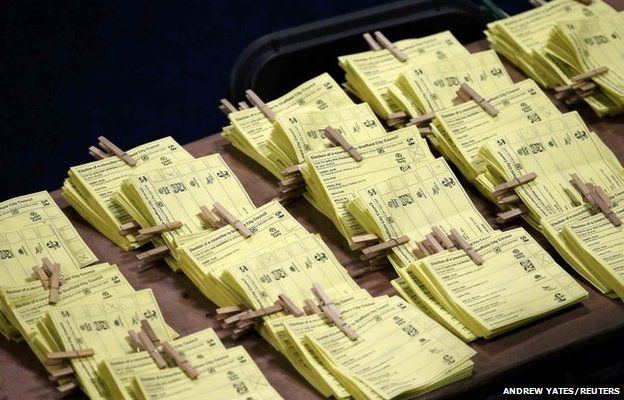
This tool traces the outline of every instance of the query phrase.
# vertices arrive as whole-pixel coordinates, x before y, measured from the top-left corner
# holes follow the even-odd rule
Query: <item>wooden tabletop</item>
[[[425,395],[421,399],[439,399],[453,397],[473,388],[496,380],[517,370],[561,352],[567,348],[587,346],[599,338],[624,333],[624,306],[618,301],[606,298],[587,285],[553,250],[541,237],[541,242],[556,259],[581,282],[589,294],[589,298],[581,304],[492,340],[480,340],[470,345],[477,351],[473,376]],[[139,273],[135,256],[137,252],[124,252],[89,225],[70,207],[57,190],[51,193],[53,197],[100,260],[116,263],[132,285],[137,289],[151,288],[168,323],[183,336],[208,327],[219,328],[212,315],[215,306],[203,296],[182,273],[174,273],[165,264]],[[49,398],[55,395],[55,385],[49,382],[44,369],[25,343],[16,344],[0,337],[0,399],[18,399]],[[257,207],[276,196],[277,181],[259,165],[234,148],[218,134],[188,144],[186,148],[196,157],[219,152],[237,175]],[[223,340],[227,347],[243,344],[270,382],[284,398],[303,400],[322,398],[295,370],[284,357],[274,350],[256,333],[239,341]],[[356,276],[364,267],[328,219],[311,206],[302,198],[286,207],[310,232],[319,233],[352,275]],[[577,108],[589,127],[594,130],[615,153],[620,161],[624,162],[624,116],[598,119],[589,107],[583,105]],[[355,279],[373,295],[396,294],[389,281],[396,275],[389,267],[387,270],[365,274]],[[463,184],[479,209],[493,226],[496,209],[464,180]],[[524,75],[506,62],[507,67],[514,81],[524,80]],[[478,42],[467,46],[473,52],[487,48],[487,42]],[[620,9],[624,8],[624,1],[610,2]],[[570,110],[553,99],[563,112]],[[528,230],[533,232],[527,224],[521,224]]]

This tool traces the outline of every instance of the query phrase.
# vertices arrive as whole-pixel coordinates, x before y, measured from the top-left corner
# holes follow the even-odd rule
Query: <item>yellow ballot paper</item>
[[[325,137],[324,129],[329,126],[340,131],[347,141],[352,144],[372,140],[387,135],[385,130],[367,103],[357,104],[335,109],[323,110],[303,110],[289,114],[284,113],[277,116],[274,128],[269,141],[269,146],[272,151],[283,153],[288,159],[291,165],[300,164],[305,161],[305,155],[310,152],[325,149],[331,146],[331,142]]]
[[[344,314],[345,321],[360,335],[357,340],[351,341],[335,327],[329,327],[306,334],[305,341],[320,359],[322,363],[349,391],[355,399],[388,399],[413,397],[454,381],[467,377],[471,374],[473,365],[470,359],[476,352],[473,350],[415,307],[396,297],[392,297],[375,303],[372,307],[364,307],[352,313]]]
[[[565,75],[559,67],[557,62],[546,55],[545,48],[551,29],[559,22],[566,22],[596,16],[605,16],[615,12],[611,7],[601,0],[592,0],[588,6],[577,0],[556,0],[548,2],[544,5],[508,18],[489,23],[486,35],[493,49],[502,54],[543,86],[550,87],[563,83]]]
[[[614,291],[620,299],[624,301],[624,228],[620,226],[614,226],[603,214],[599,213],[586,219],[566,225],[563,229],[563,235],[577,254],[606,285]],[[624,210],[623,206],[617,206],[614,210],[620,219],[624,218]]]
[[[235,262],[242,259],[250,252],[272,245],[282,244],[285,238],[293,234],[293,240],[310,235],[300,224],[280,203],[272,201],[253,211],[240,220],[254,233],[248,238],[244,238],[234,227],[227,225],[215,231],[210,231],[181,246],[177,250],[177,255],[181,269],[202,292],[205,296],[220,306],[235,305],[235,301],[230,293],[221,281],[221,274]]]
[[[362,156],[362,160],[358,162],[340,147],[308,153],[306,163],[301,169],[307,187],[306,198],[318,209],[332,220],[342,235],[350,241],[353,236],[365,233],[363,228],[348,211],[346,207],[348,201],[352,199],[356,192],[370,183],[402,172],[416,169],[419,165],[432,161],[433,157],[425,141],[421,137],[416,127],[409,127],[392,132],[382,138],[357,144],[353,146]]]
[[[311,289],[314,283],[319,283],[331,298],[348,294],[359,289],[359,287],[335,257],[331,251],[318,235],[309,235],[308,237],[285,246],[256,254],[248,254],[245,258],[224,271],[222,279],[238,296],[242,303],[253,309],[257,309],[272,306],[281,294],[288,296],[293,303],[302,309],[306,300],[314,297]]]
[[[94,356],[72,359],[71,363],[81,387],[91,399],[105,399],[112,398],[112,394],[102,380],[99,374],[99,365],[106,359],[125,355],[131,353],[133,349],[127,338],[129,329],[140,330],[140,320],[147,319],[159,339],[168,341],[172,340],[152,292],[148,289],[129,294],[118,298],[102,301],[96,304],[58,306],[49,312],[47,324],[54,335],[59,340],[63,350],[77,350],[90,348],[95,351]]]
[[[373,233],[384,241],[407,235],[411,242],[399,246],[393,247],[389,257],[398,270],[405,268],[417,260],[412,250],[416,247],[415,242],[424,240],[426,235],[432,233],[432,227],[437,227],[448,233],[451,229],[455,229],[468,239],[480,236],[493,230],[475,207],[452,171],[444,159],[439,158],[420,164],[415,168],[399,174],[389,176],[385,179],[363,187],[355,193],[354,199],[349,202],[347,208],[368,233]]]
[[[304,342],[305,335],[317,329],[327,329],[328,323],[325,318],[317,314],[295,318],[288,316],[281,318],[275,318],[265,321],[265,326],[277,342],[279,351],[284,354],[301,375],[322,394],[327,397],[332,396],[337,399],[343,399],[350,398],[350,393],[322,363]],[[353,312],[355,308],[370,307],[377,301],[386,297],[372,298],[365,289],[361,289],[350,294],[332,299],[335,306],[339,308],[342,315]]]
[[[395,46],[407,56],[407,61],[401,62],[387,50],[369,51],[339,57],[339,64],[346,73],[346,80],[359,98],[368,103],[381,118],[387,119],[390,113],[400,111],[388,95],[387,89],[396,82],[400,74],[405,68],[413,66],[415,67],[435,61],[447,61],[459,56],[465,56],[470,54],[449,31],[439,33],[416,39],[408,39],[394,42]]]
[[[47,192],[43,191],[8,200],[0,203],[0,287],[23,284],[30,280],[33,272],[32,267],[42,264],[42,258],[46,257],[60,264],[63,273],[70,273],[94,263],[97,259],[67,218]]]
[[[113,156],[79,166],[71,167],[63,186],[63,196],[84,218],[109,239],[125,250],[134,249],[146,242],[136,240],[133,235],[124,235],[120,233],[120,225],[134,221],[131,217],[121,206],[113,200],[113,196],[119,189],[123,181],[131,175],[140,174],[158,167],[172,166],[181,161],[189,160],[193,158],[188,152],[170,137],[166,137],[126,151],[138,162],[135,166],[131,167],[118,157]]]
[[[198,379],[192,380],[178,368],[170,368],[153,373],[141,374],[136,377],[137,397],[142,400],[157,399],[177,400],[205,398],[216,399],[246,400],[250,399],[259,400],[270,400],[281,399],[280,395],[275,391],[249,355],[242,346],[238,346],[215,354],[208,352],[199,352],[187,357],[189,361],[199,373]]]
[[[115,399],[134,400],[139,398],[135,390],[134,382],[136,376],[152,373],[158,373],[160,370],[150,355],[144,351],[105,360],[100,366],[100,375]],[[227,351],[212,328],[206,329],[175,340],[172,344],[173,348],[186,358],[193,358],[199,355],[209,357]],[[178,368],[174,369],[179,372]]]
[[[468,179],[472,181],[481,173],[485,171],[484,164],[478,154],[480,147],[488,140],[499,137],[504,136],[507,131],[520,129],[561,114],[556,107],[537,85],[533,80],[524,80],[498,92],[485,96],[488,102],[492,104],[498,111],[498,116],[492,117],[475,102],[471,101],[438,112],[432,125],[435,138],[434,143],[442,153],[456,165]]]
[[[409,66],[401,72],[397,83],[417,106],[418,114],[414,115],[407,110],[412,117],[418,115],[436,111],[455,106],[454,100],[458,97],[456,93],[462,83],[467,83],[476,91],[483,96],[500,91],[513,83],[497,55],[493,50],[489,50],[464,56],[457,56],[447,60],[438,61],[426,64]]]
[[[613,115],[618,114],[624,111],[624,40],[623,36],[624,12],[613,12],[579,20],[558,23],[552,30],[546,46],[547,54],[552,58],[563,63],[562,69],[566,74],[567,79],[564,83],[572,83],[572,77],[581,74],[590,72],[596,69],[605,67],[609,70],[590,78],[600,89],[582,98],[601,116],[606,114]]]
[[[147,171],[126,179],[121,186],[120,191],[115,194],[114,199],[144,228],[152,227],[177,221],[183,225],[178,228],[152,236],[158,245],[164,242],[172,251],[172,257],[166,258],[170,265],[176,270],[175,250],[179,245],[206,231],[205,223],[200,217],[202,205],[212,210],[213,205],[218,202],[234,215],[240,218],[255,209],[253,203],[237,178],[219,154],[215,154]]]
[[[524,229],[519,228],[504,232],[496,232],[471,241],[473,248],[484,260],[483,265],[476,265],[464,251],[446,251],[432,255],[409,267],[444,306],[478,336],[488,338],[504,332],[581,301],[587,297],[587,292],[554,261]]]
[[[256,106],[228,114],[230,125],[224,128],[222,135],[230,141],[237,148],[259,163],[276,177],[281,178],[281,171],[291,163],[287,160],[272,157],[267,144],[275,125]],[[329,74],[325,73],[300,85],[286,94],[272,101],[265,101],[266,104],[276,116],[291,114],[300,110],[328,110],[353,105],[353,103],[347,95]]]
[[[479,153],[496,183],[506,182],[533,172],[537,175],[536,180],[521,185],[514,189],[516,193],[529,210],[528,220],[538,227],[542,218],[573,209],[584,201],[579,191],[570,182],[571,174],[576,174],[584,180],[600,186],[608,192],[624,187],[624,169],[611,151],[596,134],[590,131],[576,112],[572,112],[513,131],[507,131],[504,137],[488,141],[482,148]]]

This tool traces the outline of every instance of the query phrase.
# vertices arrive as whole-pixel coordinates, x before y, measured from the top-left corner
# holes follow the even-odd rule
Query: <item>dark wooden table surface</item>
[[[604,297],[583,282],[577,274],[559,258],[550,246],[542,240],[549,252],[580,281],[589,293],[589,298],[581,304],[503,336],[489,341],[480,340],[472,344],[477,353],[474,358],[475,366],[473,377],[423,395],[421,399],[461,398],[462,393],[489,383],[572,348],[587,346],[600,339],[617,335],[624,338],[624,306],[621,302]],[[100,260],[118,264],[130,283],[137,289],[152,288],[168,323],[182,335],[217,325],[211,314],[216,307],[203,296],[183,274],[173,272],[164,264],[140,273],[137,267],[136,252],[124,252],[106,239],[84,221],[61,197],[58,189],[52,195]],[[0,337],[0,399],[46,399],[55,395],[55,385],[49,382],[44,369],[25,343],[16,344]],[[187,144],[187,148],[195,157],[219,152],[239,178],[258,207],[276,196],[277,181],[253,161],[235,149],[218,134]],[[273,386],[285,398],[303,400],[322,398],[295,370],[282,355],[272,349],[262,338],[255,334],[236,342],[223,338],[225,345],[229,347],[241,344],[247,349]],[[358,275],[363,266],[327,218],[301,199],[286,207],[309,231],[320,234],[352,275]],[[586,105],[577,108],[587,123],[615,153],[620,161],[624,163],[624,116],[599,119]],[[389,282],[396,275],[389,269],[357,277],[356,281],[373,295],[396,294]],[[472,199],[490,223],[494,224],[495,208],[463,180]],[[507,67],[515,82],[524,79],[524,75],[506,62]],[[487,42],[477,42],[468,46],[472,52],[487,48]],[[624,1],[610,1],[617,9],[624,9]],[[570,110],[553,99],[563,112]]]

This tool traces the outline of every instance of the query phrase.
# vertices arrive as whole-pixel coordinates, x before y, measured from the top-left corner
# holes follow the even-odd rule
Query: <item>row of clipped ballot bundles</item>
[[[0,321],[3,335],[14,340],[24,340],[64,392],[80,387],[92,399],[123,398],[127,399],[168,397],[189,398],[200,393],[214,393],[217,398],[232,398],[245,395],[263,398],[280,398],[241,346],[226,351],[213,331],[209,329],[182,338],[165,323],[151,290],[135,291],[116,266],[106,263],[95,264],[97,259],[47,192],[39,192],[7,200],[1,204],[0,230],[3,255],[0,270]],[[159,368],[147,351],[138,351],[128,337],[128,330],[142,330],[142,320],[146,320],[161,342],[170,342],[174,349],[183,354],[199,375],[193,381],[167,357],[166,369]],[[33,266],[40,265],[44,257],[61,266],[62,284],[58,289],[58,299],[55,304],[50,304],[50,288],[32,277]],[[65,358],[62,353],[83,351],[88,354],[79,358]]]
[[[624,184],[623,166],[595,133],[591,132],[576,112],[562,114],[532,80],[526,80],[485,97],[498,111],[497,117],[491,117],[476,104],[471,102],[438,111],[431,125],[432,131],[431,141],[444,156],[453,162],[468,179],[487,197],[503,208],[499,222],[504,223],[510,217],[521,216],[544,234],[563,257],[584,277],[604,293],[621,293],[622,272],[607,254],[600,254],[597,242],[580,248],[574,245],[580,241],[572,238],[565,228],[568,223],[582,223],[583,218],[591,216],[598,210],[588,204],[572,179],[574,175],[601,188],[613,203],[617,203]],[[600,241],[617,243],[622,236],[621,226],[613,226],[613,230],[601,231]],[[496,189],[498,185],[528,176],[535,173],[531,181],[502,192]],[[577,221],[570,220],[572,214]]]
[[[144,238],[142,234],[136,235],[138,241],[148,239],[167,247],[169,264],[180,269],[214,302],[223,307],[243,305],[251,310],[264,310],[283,293],[299,307],[303,307],[312,295],[310,289],[314,283],[321,284],[333,298],[356,292],[369,298],[348,275],[319,237],[310,234],[276,201],[255,210],[237,179],[228,169],[218,154],[194,159],[177,161],[164,166],[155,164],[151,170],[145,167],[138,170],[138,175],[128,176],[115,183],[116,191],[110,199],[143,228],[162,225],[176,221],[182,223],[177,228]],[[431,357],[387,363],[382,357],[388,345],[366,337],[378,334],[376,330],[366,330],[372,325],[379,327],[378,320],[367,321],[358,332],[358,342],[345,338],[344,349],[365,342],[374,344],[379,353],[368,360],[380,370],[387,368],[403,369],[405,364],[418,369],[426,368],[427,372],[417,377],[407,373],[396,377],[400,385],[392,385],[391,391],[380,382],[362,384],[366,372],[335,358],[337,349],[326,350],[319,344],[318,351],[328,351],[328,361],[322,364],[296,358],[297,352],[288,355],[295,365],[321,392],[342,397],[357,396],[361,398],[394,397],[396,393],[419,393],[469,375],[473,367],[469,359],[475,353],[442,327],[411,305],[400,302],[399,309],[409,311],[414,326],[419,326],[402,350],[422,351],[417,331],[435,335],[437,348],[449,351],[435,361]],[[218,201],[228,205],[252,235],[246,239],[234,225],[227,225],[219,229],[204,229],[199,213],[200,205]],[[320,330],[330,333],[338,329],[329,327],[320,315],[309,316],[317,322],[310,335]],[[283,345],[261,326],[261,331],[276,348],[281,349]],[[244,322],[242,331],[255,327],[254,318]],[[278,268],[276,258],[283,262],[298,263]],[[217,178],[224,180],[228,183],[216,184]],[[254,261],[257,256],[257,265],[243,265]],[[107,159],[90,164],[103,164]],[[118,169],[127,168],[118,162]],[[238,325],[231,326],[236,334]],[[250,292],[251,288],[256,288],[259,292]],[[379,375],[368,378],[378,380]],[[348,324],[352,322],[343,315]]]
[[[222,308],[241,307],[241,320],[228,320],[237,315],[226,315],[226,328],[236,335],[257,327],[270,344],[285,354],[299,372],[322,393],[340,398],[392,398],[398,395],[415,395],[470,375],[472,368],[470,358],[474,352],[419,309],[398,299],[385,297],[373,299],[352,280],[319,236],[310,234],[277,202],[270,202],[250,212],[238,214],[240,221],[252,234],[246,238],[235,225],[227,225],[216,230],[207,230],[186,241],[170,251],[178,266],[210,300]],[[271,309],[284,294],[297,309],[304,309],[314,297],[311,287],[318,283],[339,306],[341,318],[357,332],[357,338],[347,337],[339,328],[330,326],[322,315],[313,313],[286,315],[279,306],[272,311],[278,315],[265,316],[264,324],[256,317],[245,319],[243,313],[251,311],[261,312]],[[150,220],[164,216],[158,223],[172,222],[169,218],[182,218],[186,212],[180,208],[169,208],[170,214],[158,214],[158,210],[148,206],[149,202],[188,205],[193,202],[182,202],[183,194],[149,189],[136,189],[140,196],[128,196],[129,205],[143,213],[141,219]],[[365,369],[342,356],[347,353],[358,354],[362,345],[371,350]],[[388,360],[384,356],[390,348],[403,354],[421,355],[404,359]],[[388,369],[403,371],[421,370],[420,374],[404,373],[388,378],[379,372]],[[297,337],[290,337],[282,325],[289,323],[297,325]],[[413,332],[405,335],[398,318],[413,327]],[[404,339],[400,350],[390,346],[402,335]],[[373,308],[363,308],[379,306],[375,319],[370,318]],[[380,340],[393,332],[395,336],[393,341]],[[193,174],[184,177],[186,181],[196,181]],[[358,312],[347,313],[347,305]],[[132,177],[125,182],[136,181]],[[424,341],[431,345],[423,347]]]
[[[600,116],[620,114],[624,109],[624,44],[622,36],[623,14],[617,11],[601,0],[593,0],[587,4],[572,0],[553,0],[544,5],[517,15],[488,24],[486,35],[493,49],[502,54],[544,87],[557,88],[558,92],[567,92],[571,95],[565,97],[571,104],[584,99]],[[606,68],[601,74],[581,79],[577,78],[596,69]]]

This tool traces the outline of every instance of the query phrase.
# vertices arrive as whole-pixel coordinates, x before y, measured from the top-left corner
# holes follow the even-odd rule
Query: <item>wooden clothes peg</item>
[[[158,345],[160,344],[160,340],[157,336],[154,330],[151,326],[147,320],[143,319],[140,321],[141,329],[147,336],[154,345]]]
[[[529,0],[529,3],[534,7],[539,7],[544,5],[547,3],[543,0]]]
[[[284,311],[288,312],[287,313],[296,317],[303,316],[304,312],[297,306],[294,303],[288,296],[284,294],[280,294],[278,297],[281,302],[280,306],[281,305]]]
[[[485,111],[491,116],[494,117],[498,114],[498,110],[482,96],[468,84],[465,82],[461,82],[460,88],[457,92],[457,95],[464,100],[469,99],[474,101]]]
[[[197,370],[191,365],[189,361],[176,350],[170,343],[166,341],[162,343],[162,347],[163,351],[171,357],[179,368],[183,370],[186,375],[191,379],[197,379],[199,374]]]
[[[224,98],[220,100],[219,110],[220,109],[226,116],[230,114],[237,111],[236,107],[230,102],[226,99]]]
[[[137,332],[133,330],[129,330],[128,333],[128,338],[130,343],[134,346],[136,352],[137,351],[143,351],[144,349],[141,341]]]
[[[530,182],[531,182],[537,178],[537,174],[535,172],[531,172],[524,175],[513,179],[495,186],[492,195],[496,197],[501,195],[507,191]]]
[[[597,68],[587,71],[587,72],[576,75],[571,78],[574,82],[584,81],[605,73],[609,71],[609,68],[605,66]]]
[[[250,90],[246,90],[245,95],[252,105],[258,108],[265,116],[270,122],[274,121],[276,117],[275,113],[263,102],[256,93],[249,89]]]
[[[156,364],[159,369],[163,369],[167,367],[167,363],[148,336],[143,330],[138,332],[139,339],[143,347],[148,353]]]
[[[318,314],[322,313],[321,309],[318,306],[313,300],[309,299],[305,299],[304,301],[305,305],[304,306],[304,310],[307,316],[308,315]]]
[[[367,43],[372,51],[378,51],[382,49],[381,45],[373,38],[371,34],[367,32],[362,35],[364,39]]]
[[[499,224],[504,224],[519,217],[525,213],[525,210],[519,207],[517,208],[512,208],[509,210],[497,213],[496,222]]]
[[[367,255],[384,251],[389,250],[392,248],[409,242],[409,237],[405,236],[403,236],[396,238],[392,238],[384,242],[371,246],[365,248],[361,251],[365,255]]]
[[[341,314],[323,288],[319,283],[314,283],[312,289],[311,289],[313,293],[321,303],[320,309],[327,319],[344,333],[352,342],[358,338],[358,334],[341,318]]]
[[[57,304],[59,300],[60,275],[60,264],[54,263],[52,267],[52,273],[50,277],[49,288],[49,297],[48,302],[53,305]]]
[[[219,215],[237,230],[243,237],[247,238],[251,236],[251,231],[237,218],[224,207],[220,203],[216,202],[213,206],[215,213]]]
[[[441,245],[446,249],[451,251],[456,249],[455,245],[452,240],[450,240],[448,236],[443,232],[441,228],[437,226],[433,226],[432,228],[432,232],[434,236]]]
[[[139,229],[138,231],[139,235],[143,235],[143,236],[163,233],[181,228],[183,225],[183,223],[179,221],[170,221],[165,223],[154,226]]]
[[[138,254],[137,253],[136,258],[140,260],[144,260],[150,258],[163,258],[169,253],[169,249],[166,245],[162,245]]]
[[[374,31],[375,38],[378,43],[392,54],[398,61],[404,62],[408,59],[407,55],[402,51],[393,43],[389,40],[379,31]]]
[[[125,223],[120,225],[119,228],[119,233],[122,235],[126,235],[131,234],[141,229],[141,227],[136,221],[132,221],[132,222]]]
[[[85,348],[87,349],[82,349],[62,351],[52,352],[46,354],[46,358],[53,361],[60,360],[68,360],[78,358],[92,357],[95,353],[94,350],[89,348]]]
[[[349,154],[354,160],[358,162],[362,160],[362,156],[344,137],[338,130],[329,126],[324,129],[325,135],[335,146],[339,146]]]
[[[470,243],[454,228],[451,228],[449,237],[457,246],[457,248],[461,249],[466,252],[467,255],[471,258],[474,263],[478,265],[482,265],[484,261],[482,257],[475,251]]]
[[[435,117],[435,112],[431,112],[429,113],[412,118],[409,120],[408,125],[415,125],[417,126],[423,124],[428,124],[432,122]]]
[[[95,146],[91,146],[89,149],[91,155],[98,159],[106,158],[111,154],[116,156],[123,160],[127,165],[132,166],[136,165],[137,161],[133,157],[129,155],[118,147],[104,136],[99,136],[98,138],[100,147],[107,153],[103,152]]]
[[[216,215],[206,206],[200,206],[200,212],[199,217],[204,221],[205,227],[209,227],[214,229],[218,229],[226,225],[224,221],[222,220]]]

